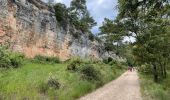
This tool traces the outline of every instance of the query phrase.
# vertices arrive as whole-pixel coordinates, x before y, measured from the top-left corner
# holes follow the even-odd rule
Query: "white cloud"
[[[98,0],[98,3],[96,4],[101,5],[102,4],[104,0]]]

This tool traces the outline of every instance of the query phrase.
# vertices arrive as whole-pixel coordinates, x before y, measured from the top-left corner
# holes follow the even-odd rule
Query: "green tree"
[[[101,33],[99,34],[102,35],[103,35],[105,39],[105,44],[104,42],[105,46],[105,49],[108,51],[112,51],[117,50],[115,51],[117,55],[120,55],[121,54],[120,51],[123,44],[122,45],[123,36],[128,33],[126,31],[124,28],[121,23],[120,23],[117,21],[115,21],[105,18],[103,24],[100,28]],[[112,45],[115,44],[117,45]]]
[[[161,79],[166,78],[166,71],[169,60],[169,54],[170,46],[169,48],[170,42],[169,36],[170,32],[168,30],[169,26],[168,26],[170,21],[169,18],[169,12],[170,8],[169,1],[167,0],[158,0],[160,1],[152,0],[139,0],[141,1],[135,0],[118,0],[119,5],[118,6],[119,10],[119,14],[117,18],[117,20],[121,21],[129,32],[129,33],[133,34],[137,34],[135,36],[137,41],[134,43],[133,52],[134,55],[137,61],[141,64],[145,64],[145,63],[149,65],[153,68],[152,72],[154,76],[154,80],[157,82]]]
[[[69,9],[70,21],[75,27],[83,32],[90,32],[90,30],[94,25],[95,27],[96,23],[92,17],[90,15],[88,9],[87,11],[86,0],[72,0],[71,4]]]
[[[61,3],[58,3],[54,5],[55,13],[55,15],[57,20],[60,24],[64,25],[68,24],[69,17],[68,13],[68,9],[67,9],[66,5],[65,5]]]

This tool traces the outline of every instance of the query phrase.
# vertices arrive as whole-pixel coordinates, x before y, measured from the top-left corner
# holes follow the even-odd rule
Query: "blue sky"
[[[106,18],[114,19],[117,15],[118,12],[117,11],[115,8],[117,7],[115,7],[117,4],[117,0],[85,0],[87,1],[87,5],[88,9],[95,20],[98,24],[97,25],[97,26],[92,29],[92,32],[95,34],[99,32],[99,29],[98,29],[102,24],[103,20],[106,16]],[[66,4],[68,7],[70,4],[71,0],[55,0],[53,1],[58,2]]]

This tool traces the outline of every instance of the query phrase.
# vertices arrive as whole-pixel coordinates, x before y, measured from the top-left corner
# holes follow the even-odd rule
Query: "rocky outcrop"
[[[56,56],[60,57],[61,59],[65,60],[73,56],[88,57],[98,58],[99,59],[102,55],[104,51],[102,50],[100,45],[95,41],[91,42],[85,34],[79,33],[82,34],[79,39],[75,39],[72,35],[73,32],[79,32],[69,25],[66,26],[68,27],[61,27],[56,20],[55,15],[54,17],[53,9],[50,8],[44,3],[40,0],[1,0],[0,3],[0,44],[9,44],[11,49],[14,51],[18,51],[23,53],[28,57],[34,57],[35,55]]]

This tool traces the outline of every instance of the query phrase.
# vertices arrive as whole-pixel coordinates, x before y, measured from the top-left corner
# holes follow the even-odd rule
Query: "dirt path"
[[[82,100],[142,100],[142,97],[141,96],[139,83],[138,76],[136,71],[130,72],[129,73],[128,71],[123,74],[117,79],[107,84],[101,88],[100,88],[97,90],[79,99]]]

